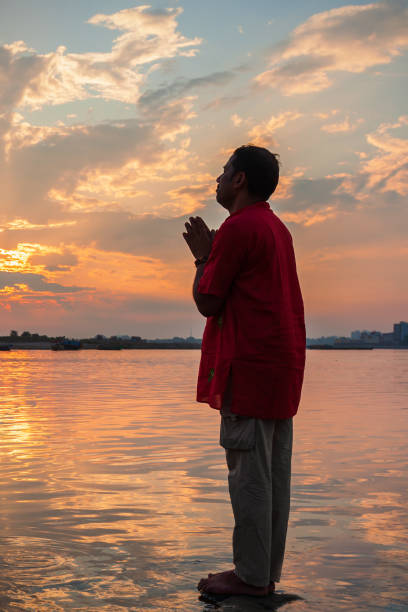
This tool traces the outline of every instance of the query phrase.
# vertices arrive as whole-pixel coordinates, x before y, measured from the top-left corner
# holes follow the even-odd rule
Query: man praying
[[[291,234],[271,209],[267,201],[276,189],[279,179],[279,165],[276,155],[261,147],[246,145],[235,150],[217,180],[216,200],[229,214],[217,232],[211,231],[200,217],[190,217],[183,235],[195,259],[196,271],[193,287],[193,296],[199,311],[207,320],[203,337],[197,389],[197,401],[207,403],[221,413],[220,444],[225,448],[230,496],[235,522],[233,537],[233,569],[218,573],[210,573],[197,585],[200,591],[227,595],[242,594],[262,596],[274,591],[275,583],[280,581],[284,554],[289,512],[292,442],[292,418],[297,413],[301,392],[305,361],[305,332],[303,302],[297,274]]]

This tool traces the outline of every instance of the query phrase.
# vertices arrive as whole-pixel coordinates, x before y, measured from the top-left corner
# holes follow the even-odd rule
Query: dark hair
[[[252,195],[259,197],[263,200],[267,200],[277,187],[279,180],[279,164],[278,155],[271,152],[265,148],[249,144],[241,146],[234,151],[231,162],[235,172],[243,171],[246,175],[248,192]]]

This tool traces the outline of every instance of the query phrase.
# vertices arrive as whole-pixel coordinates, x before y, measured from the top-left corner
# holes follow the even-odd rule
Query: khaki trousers
[[[233,535],[233,557],[236,573],[244,582],[256,586],[267,586],[271,581],[279,582],[283,563],[290,504],[290,485],[293,430],[292,419],[260,419],[241,417],[231,414],[227,395],[221,413],[220,444],[226,449],[229,489],[235,524]]]

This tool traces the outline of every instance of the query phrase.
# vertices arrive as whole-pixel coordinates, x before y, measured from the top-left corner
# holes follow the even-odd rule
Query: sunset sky
[[[211,228],[217,228],[227,215],[215,200],[215,180],[234,147],[250,142],[260,144],[280,154],[282,165],[281,184],[269,204],[292,231],[305,304],[308,336],[349,334],[352,329],[391,330],[393,322],[408,319],[408,137],[408,0],[345,3],[319,0],[280,2],[269,0],[159,0],[146,5],[118,0],[3,0],[0,5],[0,259],[0,336],[14,330],[72,336],[127,334],[150,338],[201,335],[206,320],[196,311],[190,294],[195,268],[182,234],[188,215],[201,215]]]

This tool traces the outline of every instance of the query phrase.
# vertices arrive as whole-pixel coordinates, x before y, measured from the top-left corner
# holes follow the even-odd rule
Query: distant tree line
[[[49,336],[45,334],[32,333],[29,331],[24,331],[19,335],[18,330],[11,330],[9,336],[0,336],[0,342],[17,347],[18,344],[37,343],[47,343],[51,344],[66,343],[77,341],[81,343],[82,348],[98,348],[102,347],[111,348],[178,348],[182,349],[197,348],[201,345],[201,340],[192,338],[186,339],[176,337],[171,340],[148,340],[138,336],[127,336],[123,337],[115,335],[108,337],[98,333],[95,337],[78,339],[72,338],[69,339],[65,336]]]

